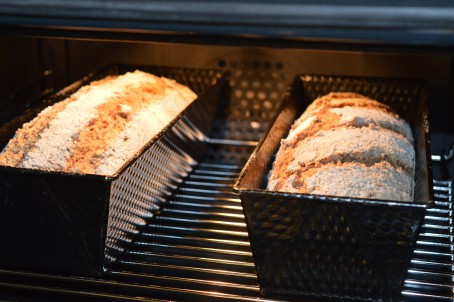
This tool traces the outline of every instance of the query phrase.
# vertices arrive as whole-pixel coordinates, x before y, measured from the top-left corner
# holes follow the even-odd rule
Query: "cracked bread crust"
[[[408,201],[413,201],[415,160],[415,151],[413,145],[413,137],[409,125],[387,106],[354,93],[331,93],[314,101],[301,116],[294,122],[288,136],[282,141],[269,175],[267,190],[328,195]],[[384,183],[380,183],[381,173]],[[345,183],[340,180],[345,177]],[[392,188],[393,182],[397,188]],[[349,192],[348,188],[355,188]],[[362,187],[364,191],[358,190]]]
[[[189,88],[171,80],[140,71],[136,71],[117,76],[109,76],[85,86],[63,101],[46,108],[34,119],[19,129],[0,155],[0,165],[42,170],[90,174],[113,175],[149,141],[191,103],[197,96]]]
[[[332,93],[317,99],[309,105],[305,112],[295,121],[289,134],[290,138],[297,135],[299,141],[305,137],[313,135],[319,131],[348,126],[355,127],[365,127],[371,125],[376,125],[403,135],[413,144],[413,136],[410,127],[406,121],[401,118],[387,106],[376,101],[354,93]]]
[[[334,162],[350,162],[354,161],[363,163],[369,166],[380,161],[386,160],[394,167],[410,171],[414,165],[415,157],[414,147],[401,135],[383,128],[373,126],[368,127],[354,128],[337,128],[333,130],[320,131],[315,135],[289,145],[294,153],[295,160],[288,167],[289,171],[301,169],[305,169],[313,165]]]
[[[303,172],[294,173],[290,175],[285,182],[280,182],[276,180],[270,182],[269,189],[283,191],[293,193],[303,193],[321,195],[376,199],[383,200],[411,201],[413,197],[414,179],[400,168],[395,168],[386,161],[383,161],[370,166],[360,163],[353,162],[339,163],[332,163],[309,169]]]
[[[303,119],[310,115],[313,115],[327,107],[332,108],[339,108],[348,106],[357,107],[362,107],[371,108],[382,111],[387,113],[397,115],[389,106],[360,94],[349,92],[332,92],[328,94],[318,98],[311,103],[304,112],[301,117]]]

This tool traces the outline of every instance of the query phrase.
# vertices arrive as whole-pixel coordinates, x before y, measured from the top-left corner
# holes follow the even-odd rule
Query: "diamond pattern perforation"
[[[377,211],[369,207],[359,207],[351,207],[349,214],[351,217],[351,222],[354,226],[358,234],[363,240],[364,249],[372,255],[375,265],[383,277],[383,281],[386,287],[389,288],[390,296],[397,296],[399,292],[416,242],[415,241],[418,231],[419,224],[423,210],[417,211],[409,211],[404,208],[396,207],[391,207]]]
[[[334,297],[343,297],[347,295],[353,298],[367,298],[374,297],[379,299],[384,296],[383,277],[379,269],[375,266],[373,254],[366,251],[361,238],[351,223],[347,209],[325,204],[319,205],[311,204],[308,208],[312,213],[308,216],[304,216],[307,220],[305,225],[301,225],[297,235],[283,258],[283,262],[277,268],[270,285],[270,290],[276,293],[301,295],[299,294]]]
[[[220,85],[212,86],[221,77],[221,73],[213,70],[200,70],[177,68],[152,67],[140,66],[140,69],[173,79],[180,83],[188,86],[198,94],[204,92],[203,98],[191,104],[183,116],[178,119],[173,126],[160,133],[158,139],[129,166],[123,170],[120,176],[112,182],[107,234],[106,243],[106,257],[110,260],[115,259],[116,253],[122,251],[125,243],[130,242],[133,235],[137,233],[146,222],[179,186],[205,151],[204,143],[211,128],[219,92]],[[126,70],[130,70],[132,66],[127,66]],[[125,67],[120,66],[119,71]]]
[[[189,155],[185,152],[179,152],[179,150],[186,149],[184,145],[192,139],[188,138],[182,139],[176,134],[180,126],[176,125],[169,130],[169,135],[165,134],[160,140],[156,142],[135,162],[124,171],[118,179],[114,181],[112,187],[110,212],[109,215],[108,244],[107,246],[108,250],[122,250],[122,245],[111,238],[122,238],[127,241],[128,233],[134,233],[138,231],[138,226],[144,225],[146,221],[152,214],[172,193],[186,176],[191,169],[191,164],[197,162],[192,158],[188,159]],[[172,132],[174,135],[170,137]]]
[[[295,108],[298,113],[308,104],[318,97],[334,91],[346,91],[360,93],[386,103],[404,117],[409,116],[408,121],[414,129],[424,129],[425,98],[418,81],[404,81],[389,79],[318,76],[308,75],[297,78],[292,87],[292,91],[287,103],[267,134],[263,143],[259,145],[237,184],[243,204],[250,203],[255,197],[256,204],[263,204],[256,208],[244,207],[247,224],[251,224],[251,219],[262,219],[263,223],[254,225],[264,229],[248,228],[262,292],[268,295],[278,295],[288,293],[292,295],[316,295],[320,297],[332,297],[351,296],[358,299],[398,299],[405,272],[410,260],[412,247],[425,211],[421,205],[360,201],[326,196],[311,196],[262,191],[262,185],[257,179],[266,179],[267,172],[266,163],[270,161],[278,147],[280,138],[293,120],[295,115],[290,115],[285,119],[285,110]],[[305,210],[312,211],[311,215],[301,216],[305,221],[299,225],[299,229],[292,240],[281,242],[279,236],[286,228],[292,229],[296,226],[283,224],[281,232],[265,240],[268,223],[278,225],[273,219],[274,213],[268,212],[268,203],[274,199],[292,200],[296,202],[281,202],[281,207],[289,207],[285,212],[300,211],[296,201],[310,205]],[[421,163],[416,173],[425,176],[430,172],[430,165],[421,154],[426,155],[428,134],[423,131],[415,131],[415,150]],[[415,199],[420,202],[429,200],[431,182],[429,177],[425,182],[416,182],[416,187],[422,189],[415,194]],[[269,241],[275,241],[276,246],[281,245],[281,250],[272,250],[271,253],[282,259],[282,266],[268,260],[270,248],[275,246]],[[368,279],[369,286],[365,288],[353,286],[362,279]],[[299,268],[293,263],[301,256],[305,265]],[[338,282],[337,276],[346,282]],[[254,210],[255,214],[247,213]]]
[[[367,209],[344,206],[326,206],[317,201],[300,201],[305,207],[298,206],[294,203],[284,203],[278,206],[291,208],[286,210],[276,210],[269,205],[270,199],[260,199],[251,209],[247,201],[243,203],[247,220],[256,219],[248,226],[262,290],[265,294],[280,295],[312,295],[330,297],[342,297],[349,296],[362,299],[390,297],[394,298],[398,297],[402,279],[410,258],[418,219],[418,214],[409,214],[402,210],[390,209],[375,216],[379,230],[373,228],[374,221],[367,215]],[[296,216],[289,213],[305,211],[306,215],[300,214],[299,220],[305,223],[293,224],[291,218]],[[387,221],[391,224],[402,217],[400,222],[389,228],[379,227]],[[276,218],[281,214],[286,214],[288,219]],[[360,286],[362,280],[367,280],[367,286]],[[252,216],[249,211],[255,212]]]
[[[224,193],[218,192],[209,197],[201,193],[201,196],[182,190],[181,195],[191,201],[201,199],[194,203],[197,210],[204,202],[211,208],[215,208],[226,215],[216,217],[213,221],[207,222],[203,212],[198,210],[186,215],[187,221],[182,221],[176,212],[169,211],[149,227],[153,230],[161,227],[167,236],[175,237],[173,245],[155,245],[156,253],[143,254],[139,261],[134,264],[136,254],[143,252],[142,244],[136,245],[129,254],[124,253],[127,266],[99,279],[83,279],[79,277],[61,278],[57,276],[40,274],[24,276],[13,271],[2,270],[1,277],[3,285],[0,296],[9,300],[20,296],[27,300],[43,299],[76,300],[86,299],[91,300],[119,299],[130,300],[150,300],[159,299],[181,301],[213,300],[222,301],[228,299],[234,301],[267,300],[258,296],[258,290],[254,278],[244,278],[244,270],[235,270],[236,265],[225,261],[226,254],[210,254],[210,265],[196,258],[186,257],[185,253],[194,251],[186,248],[188,232],[195,237],[206,237],[206,229],[194,229],[194,225],[201,224],[210,230],[209,234],[218,234],[208,239],[219,242],[220,248],[226,249],[224,243],[220,238],[230,242],[231,237],[223,233],[219,233],[219,221],[223,222],[223,227],[229,226],[230,213],[219,207],[219,203],[225,206],[223,199]],[[442,200],[427,217],[425,229],[428,234],[422,236],[417,249],[402,299],[409,302],[422,301],[452,301],[452,241],[452,183],[446,184],[437,183],[438,198]],[[6,232],[14,235],[13,240],[18,240],[17,231],[23,226],[30,235],[29,243],[37,248],[55,247],[57,243],[47,246],[38,241],[35,221],[28,218],[39,217],[40,211],[50,214],[43,208],[34,211],[32,207],[36,200],[31,199],[21,214],[14,217],[23,217],[24,221],[14,220]],[[242,164],[249,156],[248,152],[243,160],[243,151],[248,148],[225,145],[218,145],[210,151],[209,161],[218,164]],[[80,195],[75,204],[94,194],[85,190],[72,190],[76,194]],[[245,247],[248,241],[244,238],[244,242],[233,241],[230,248],[235,251]],[[225,172],[210,168],[204,175],[230,175]],[[146,244],[153,245],[159,236],[142,236]],[[251,263],[250,256],[237,253],[234,255],[246,263]],[[204,287],[203,284],[213,285],[214,278],[220,281],[222,288]],[[119,229],[117,234],[130,239],[130,234]],[[186,202],[176,206],[176,210],[187,210]],[[23,192],[37,189],[27,185],[20,188]],[[2,187],[0,193],[2,197],[8,194],[8,188]],[[311,262],[313,254],[305,254],[304,261]],[[218,272],[228,269],[229,276],[219,276]],[[110,237],[111,245],[122,238]],[[181,280],[182,272],[194,280],[189,279]],[[137,206],[147,208],[147,204],[137,201]],[[2,240],[2,248],[13,241]],[[57,233],[61,230],[52,225],[52,231]],[[237,278],[232,287],[230,276]],[[235,127],[245,127],[249,125],[237,123]],[[48,219],[42,216],[45,221],[56,222],[59,220]],[[362,287],[365,280],[359,280],[358,287]],[[73,253],[77,250],[72,246],[68,253]],[[173,265],[167,265],[166,259],[171,259]],[[226,162],[222,161],[222,154],[226,154]],[[236,230],[245,231],[242,224]],[[318,254],[324,254],[326,248],[322,248]],[[282,300],[288,301],[291,297],[287,295]],[[174,263],[180,264],[179,268],[175,269]],[[207,267],[213,270],[207,275]],[[92,215],[93,211],[83,211]],[[166,276],[163,272],[167,272],[171,277]],[[27,256],[33,255],[27,250]],[[178,257],[182,252],[185,257]],[[118,219],[119,225],[124,222]],[[287,285],[296,281],[290,280]],[[384,233],[386,228],[380,227]],[[275,224],[282,226],[283,222]],[[146,274],[143,267],[147,267]],[[38,261],[47,260],[42,258]],[[315,284],[310,285],[315,288]],[[7,295],[12,292],[12,296]]]
[[[185,183],[176,194],[177,201],[168,207],[177,211],[166,211],[148,223],[146,234],[140,237],[142,242],[132,243],[127,253],[123,253],[122,261],[111,263],[106,275],[100,279],[55,276],[42,274],[25,274],[1,269],[0,274],[3,285],[0,296],[8,300],[12,288],[19,288],[13,297],[20,296],[32,301],[46,299],[104,301],[113,297],[128,300],[153,300],[157,299],[181,301],[225,301],[227,296],[231,301],[269,301],[271,300],[259,296],[251,255],[243,251],[249,250],[247,237],[240,235],[246,231],[243,224],[232,224],[232,212],[226,210],[225,206],[238,203],[237,197],[231,194],[232,202],[219,199],[220,191],[214,191],[208,198],[195,193],[190,196],[184,191]],[[400,301],[410,302],[423,301],[439,302],[452,300],[452,274],[451,268],[452,246],[449,239],[452,235],[452,181],[436,182],[437,201],[434,210],[428,214],[424,225],[425,233],[434,233],[438,235],[423,234],[420,238]],[[215,168],[212,164],[204,168],[199,166],[194,173],[200,176],[214,173],[225,176],[226,187],[231,185],[233,181],[228,175],[233,172],[237,174],[239,170]],[[234,251],[230,254],[220,253],[193,248],[194,240],[199,243],[205,241],[224,251]],[[303,298],[288,295],[271,301],[326,301],[326,299]],[[205,212],[200,210],[201,204],[215,210],[211,213],[215,219],[208,221]],[[186,214],[183,221],[177,210],[188,210],[188,201],[195,211]],[[237,266],[238,262],[230,262],[233,258],[249,266]],[[361,280],[357,287],[362,287],[367,280]],[[241,209],[235,209],[234,213],[241,214]],[[240,231],[235,233],[232,238],[231,230]],[[348,295],[344,295],[341,299],[349,299]],[[225,242],[229,242],[230,247],[226,248]],[[219,271],[228,273],[220,276]],[[190,277],[182,280],[181,275]],[[210,185],[202,181],[200,185]],[[151,232],[158,236],[148,236]],[[33,289],[27,292],[23,288]],[[36,231],[32,235],[36,237]]]
[[[421,213],[409,212],[405,209],[392,207],[378,211],[372,207],[361,204],[340,204],[326,203],[319,200],[297,200],[290,197],[270,196],[262,196],[254,199],[245,195],[243,201],[254,257],[262,292],[268,296],[311,296],[336,298],[347,297],[354,299],[392,300],[399,298],[402,279],[407,268],[413,247],[414,238]]]
[[[277,198],[264,198],[260,200],[248,200],[242,203],[245,215],[248,222],[247,226],[250,234],[252,250],[254,254],[256,268],[258,272],[258,276],[260,284],[264,284],[265,287],[272,282],[273,275],[275,271],[271,268],[280,267],[282,258],[297,234],[301,223],[308,216],[312,214],[307,204],[285,200]],[[286,202],[293,204],[292,211],[288,211],[289,208],[285,206]]]

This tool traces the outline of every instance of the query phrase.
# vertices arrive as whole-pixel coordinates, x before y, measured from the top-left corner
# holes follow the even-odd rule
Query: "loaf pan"
[[[215,70],[208,70],[139,66],[112,65],[95,72],[57,93],[49,100],[45,100],[19,117],[4,125],[0,129],[2,149],[18,128],[38,114],[42,109],[69,96],[82,86],[106,76],[120,74],[137,69],[173,79],[190,87],[199,97],[151,140],[112,177],[41,171],[0,166],[0,267],[86,276],[101,276],[108,261],[114,261],[149,218],[155,215],[161,204],[165,202],[186,175],[205,152],[205,139],[209,134],[214,117],[218,96],[224,85],[224,74]]]
[[[279,111],[262,137],[236,182],[233,190],[239,193],[243,207],[262,296],[296,298],[304,296],[323,299],[330,298],[343,300],[388,301],[398,300],[406,271],[410,261],[418,232],[427,209],[433,202],[432,179],[427,105],[423,85],[417,81],[387,79],[308,75],[296,77]],[[334,91],[355,92],[386,103],[410,124],[414,135],[416,156],[415,199],[413,203],[391,201],[276,192],[266,190],[267,176],[282,138],[286,137],[292,124],[313,100]]]

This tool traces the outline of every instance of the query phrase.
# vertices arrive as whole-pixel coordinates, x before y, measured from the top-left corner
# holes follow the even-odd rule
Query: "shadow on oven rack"
[[[7,269],[0,269],[0,298],[5,300],[48,301],[132,301],[155,300],[200,301],[267,301],[261,298],[240,199],[231,189],[249,155],[253,150],[260,131],[243,135],[244,121],[231,110],[236,107],[249,109],[243,103],[247,99],[248,91],[253,91],[254,95],[248,94],[259,104],[263,97],[260,91],[254,90],[255,73],[235,72],[236,68],[244,70],[245,66],[225,62],[226,68],[232,69],[230,82],[233,96],[228,100],[220,100],[231,108],[224,111],[225,115],[217,117],[214,134],[208,143],[207,155],[198,164],[160,210],[158,215],[151,218],[133,242],[129,243],[116,261],[110,264],[105,275],[99,278],[82,278],[75,276],[64,276]],[[403,288],[401,300],[406,302],[419,301],[452,301],[453,285],[453,244],[452,179],[448,177],[440,180],[434,178],[435,206],[429,210],[424,220]],[[286,69],[269,62],[258,62],[256,66],[246,67],[261,70],[270,70],[279,74],[284,73]],[[434,155],[432,159],[434,168],[447,162],[448,158],[442,161],[440,156]],[[257,129],[263,128],[259,120],[250,120],[248,125],[255,125]],[[270,92],[264,92],[267,100]],[[251,108],[252,112],[261,108]],[[50,87],[44,87],[43,93]],[[276,91],[280,95],[285,91]]]

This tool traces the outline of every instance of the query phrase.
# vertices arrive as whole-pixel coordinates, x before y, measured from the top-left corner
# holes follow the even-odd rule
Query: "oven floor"
[[[213,163],[210,159],[199,164],[165,205],[152,219],[116,262],[110,264],[104,278],[96,279],[6,270],[0,270],[0,298],[7,301],[103,301],[138,301],[151,300],[196,301],[256,301],[261,299],[245,222],[239,197],[231,191],[232,186],[241,169],[241,165],[226,163]],[[434,181],[436,207],[429,210],[424,222],[402,292],[402,301],[452,301],[453,281],[452,261],[453,257],[453,244],[452,181]]]

